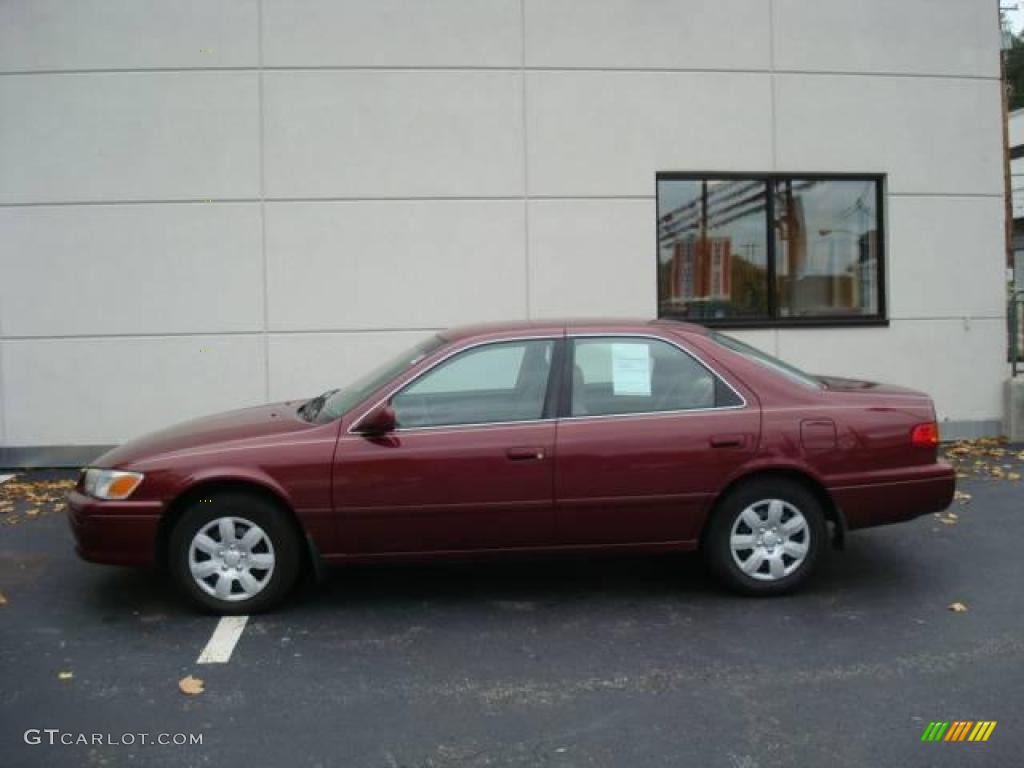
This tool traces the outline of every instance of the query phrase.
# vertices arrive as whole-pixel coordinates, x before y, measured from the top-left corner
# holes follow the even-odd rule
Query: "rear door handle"
[[[745,436],[736,434],[726,434],[722,435],[715,435],[710,438],[710,445],[714,448],[734,448],[743,447],[746,442]]]
[[[506,451],[507,457],[513,461],[543,460],[545,456],[545,452],[543,448],[520,447],[510,448]]]

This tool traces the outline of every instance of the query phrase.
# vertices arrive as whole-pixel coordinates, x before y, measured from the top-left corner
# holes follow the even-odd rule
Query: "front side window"
[[[769,175],[721,178],[660,174],[658,178],[658,276],[659,316],[685,319],[712,325],[780,325],[813,322],[861,322],[884,321],[881,194],[881,177],[824,178]]]
[[[326,423],[339,417],[364,400],[371,394],[408,369],[442,347],[446,343],[444,339],[436,335],[425,340],[342,388],[329,391],[304,406],[315,405],[319,400],[319,406],[310,413],[308,418],[319,423]]]
[[[554,340],[543,339],[491,343],[463,351],[442,362],[411,383],[392,398],[399,428],[413,428],[524,421],[542,419],[554,346]]]
[[[673,345],[656,339],[625,337],[578,338],[573,342],[572,377],[570,412],[572,416],[599,416],[731,407],[741,404],[740,397],[700,362]]]

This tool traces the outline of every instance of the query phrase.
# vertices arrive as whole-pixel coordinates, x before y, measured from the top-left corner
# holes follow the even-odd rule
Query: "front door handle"
[[[736,448],[743,447],[746,442],[745,436],[740,434],[724,434],[720,435],[715,435],[710,438],[710,445],[714,448]]]
[[[513,461],[543,460],[545,456],[545,452],[543,448],[520,447],[515,448],[509,448],[506,452],[507,457]]]

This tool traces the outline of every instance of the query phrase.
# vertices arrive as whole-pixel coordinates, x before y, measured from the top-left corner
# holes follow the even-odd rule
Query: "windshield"
[[[440,336],[435,335],[413,347],[342,388],[328,391],[304,404],[299,410],[300,415],[307,420],[319,423],[326,423],[339,417],[364,400],[372,393],[446,343]]]
[[[718,344],[778,373],[800,384],[818,389],[822,386],[819,380],[795,367],[761,351],[756,348],[727,335],[715,332],[710,332],[709,337]]]

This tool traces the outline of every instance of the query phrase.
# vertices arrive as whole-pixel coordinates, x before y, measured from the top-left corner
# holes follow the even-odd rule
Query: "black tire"
[[[715,506],[702,546],[703,554],[710,568],[727,587],[740,594],[758,596],[778,595],[792,592],[805,582],[818,564],[827,548],[827,525],[821,504],[815,495],[801,484],[787,479],[767,477],[748,481],[734,489]],[[798,533],[788,543],[792,545],[806,544],[806,553],[801,560],[785,553],[792,547],[785,547],[776,537],[783,524],[772,527],[765,521],[765,529],[737,522],[746,509],[753,507],[754,515],[767,516],[770,499],[783,501],[781,521],[789,526],[796,516],[794,510],[804,518],[805,538]],[[735,527],[739,536],[750,534],[754,543],[750,549],[741,550],[734,554],[730,541]],[[768,559],[779,560],[787,570],[795,564],[791,571],[773,577],[769,572],[773,564]],[[754,575],[744,571],[737,559],[754,568]],[[757,536],[768,537],[762,540],[771,547],[756,546]]]
[[[240,492],[222,492],[194,501],[185,511],[171,533],[168,549],[168,569],[180,589],[196,604],[204,610],[222,615],[237,615],[258,613],[267,610],[280,602],[294,585],[301,570],[302,558],[301,542],[286,512],[270,501],[255,494]],[[245,562],[235,562],[235,567],[225,567],[223,557],[208,554],[197,547],[195,558],[210,558],[213,571],[205,581],[212,590],[226,576],[231,582],[231,598],[223,599],[204,590],[193,576],[190,561],[193,540],[204,528],[212,539],[219,534],[219,525],[213,529],[206,528],[222,518],[232,518],[238,546],[242,547],[242,535],[256,526],[266,535],[246,556],[250,558],[271,556],[272,568],[245,568]],[[246,597],[240,568],[262,586],[250,596]],[[223,578],[217,571],[225,571]],[[259,537],[260,530],[253,535]]]

